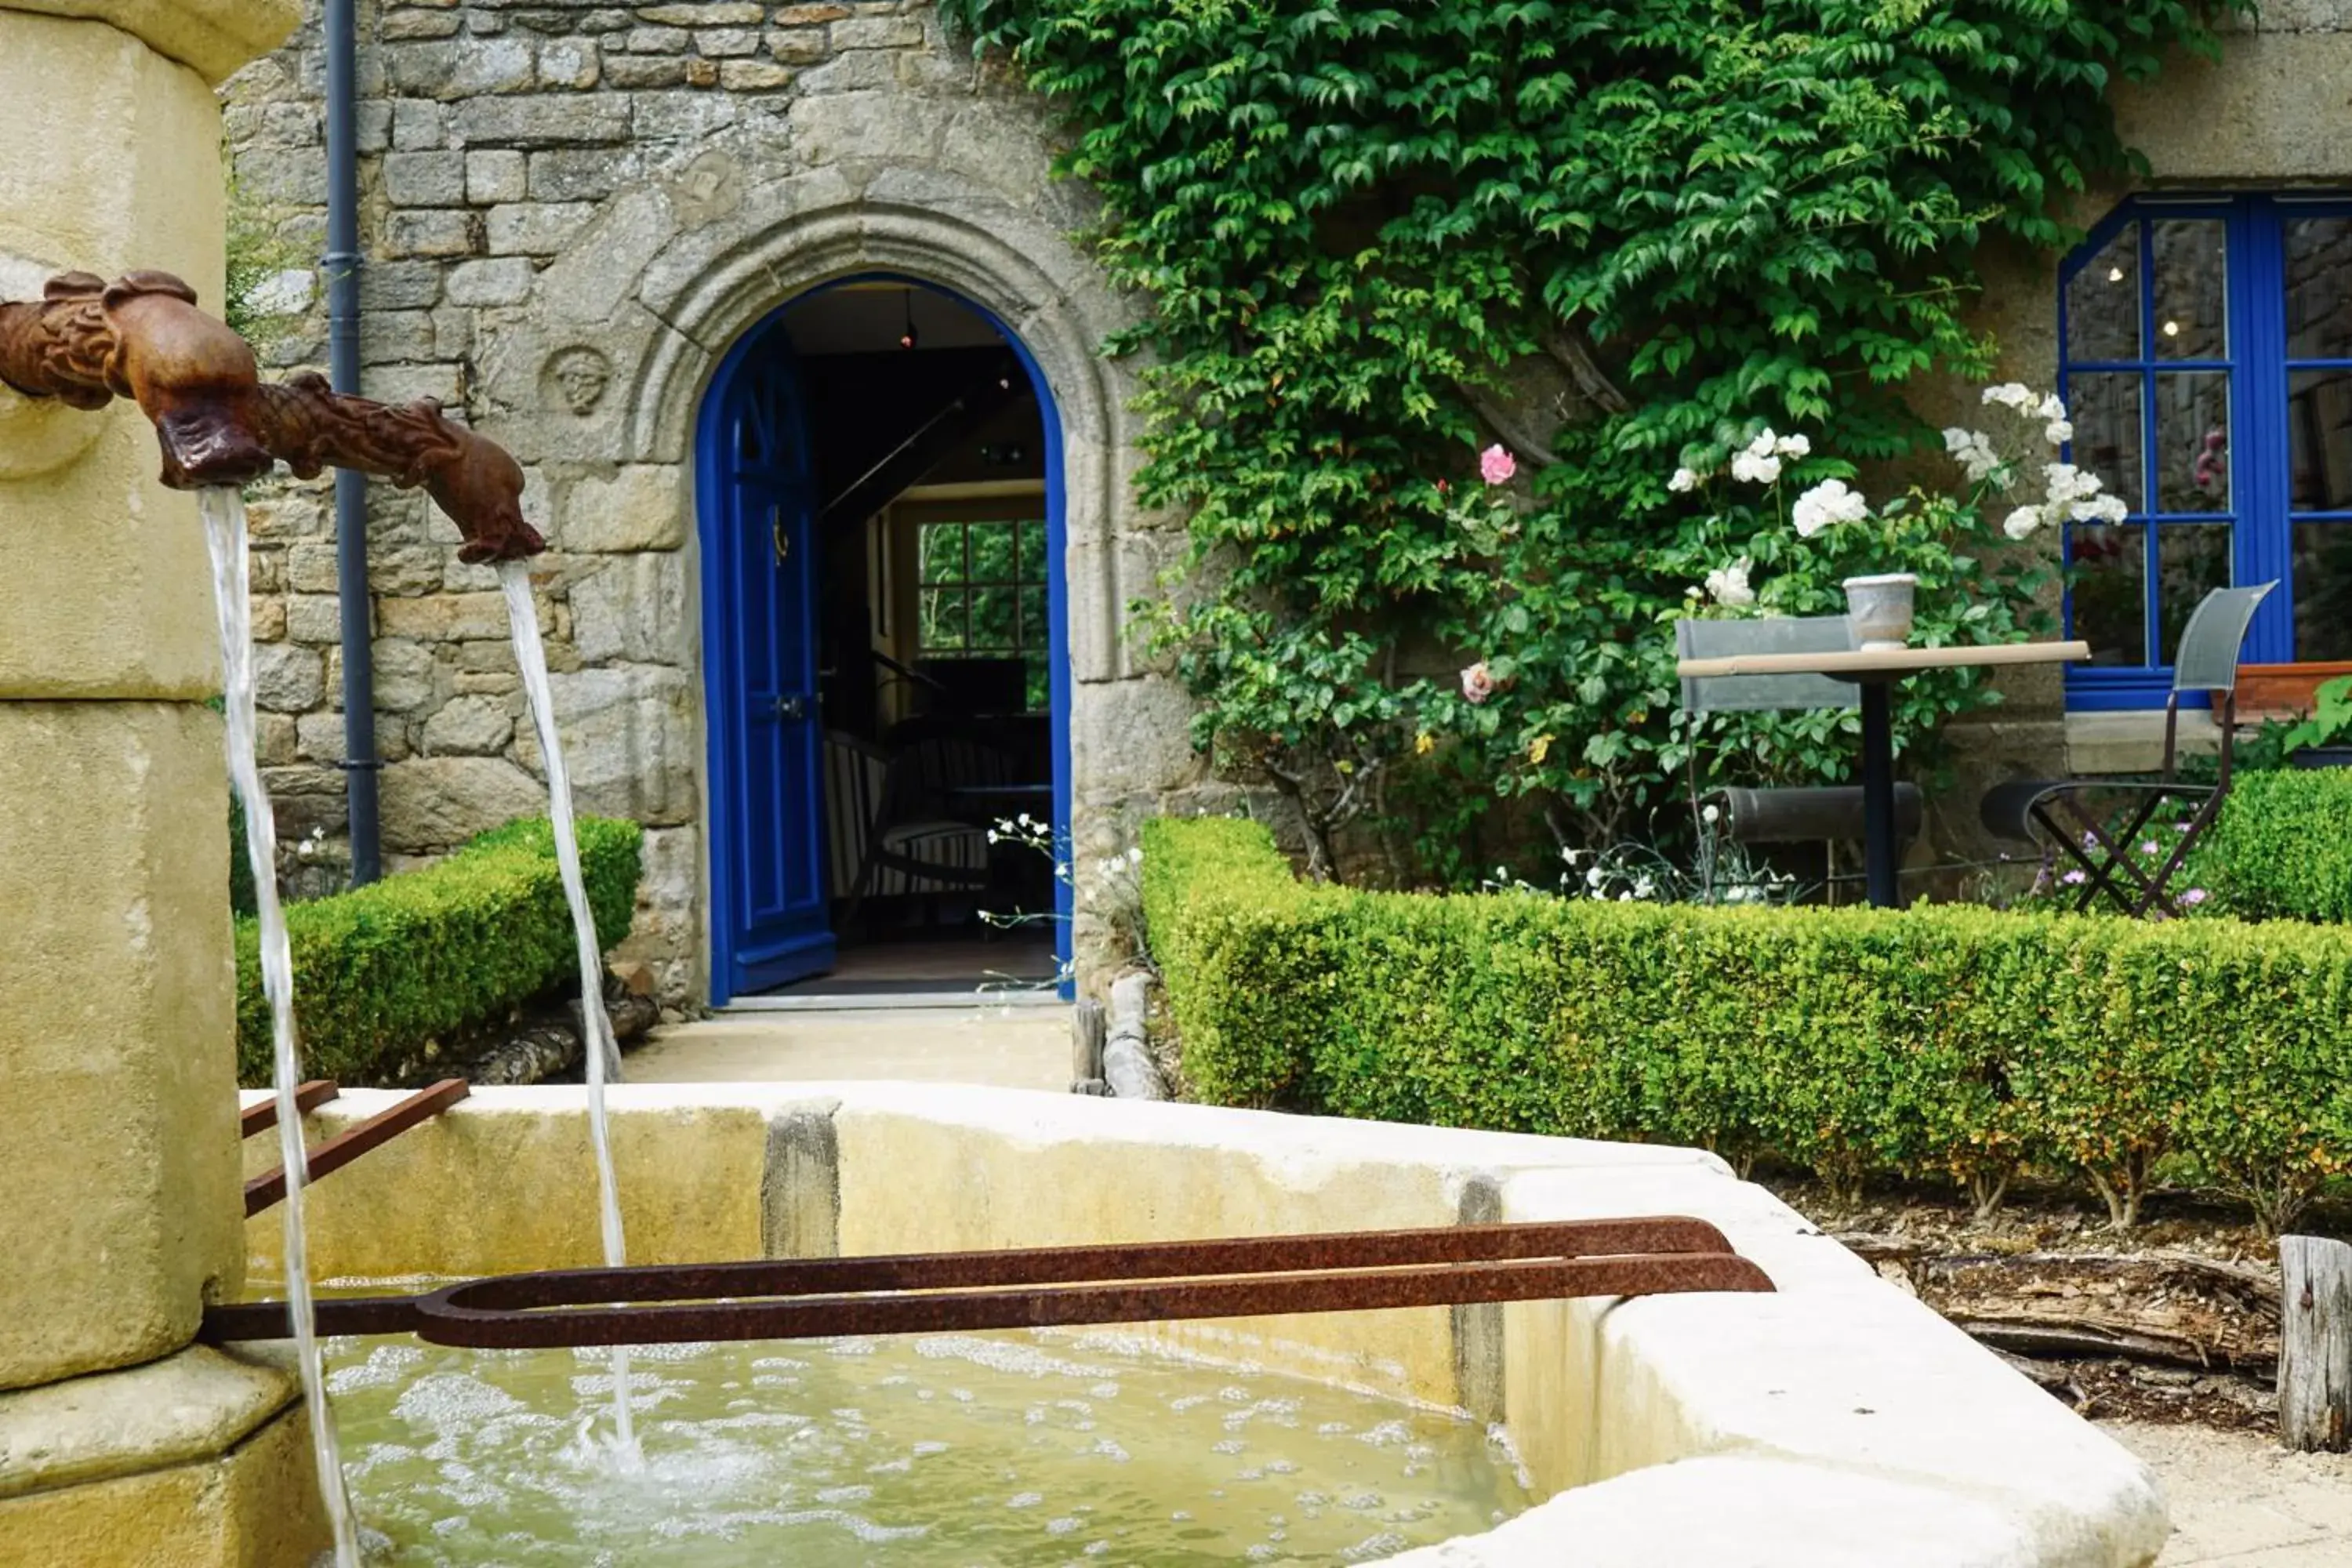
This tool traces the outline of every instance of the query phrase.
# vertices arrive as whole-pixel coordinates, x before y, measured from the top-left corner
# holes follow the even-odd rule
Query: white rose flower
[[[1971,482],[1981,481],[2000,466],[2000,459],[1989,437],[1980,432],[1953,426],[1942,432],[1948,455],[1960,463]]]
[[[1810,438],[1801,434],[1778,437],[1774,445],[1774,451],[1780,455],[1801,458],[1810,455]]]
[[[1781,466],[1778,457],[1757,454],[1751,449],[1735,455],[1730,465],[1733,479],[1740,481],[1766,485],[1775,482],[1780,478]]]
[[[1753,565],[1752,559],[1743,557],[1737,561],[1709,573],[1706,580],[1706,591],[1719,604],[1729,608],[1745,608],[1756,604],[1756,595],[1750,585],[1748,574]]]
[[[2053,393],[2043,397],[2035,411],[2035,416],[2048,422],[2064,421],[2067,416],[2066,406],[2062,399]]]
[[[2012,511],[2001,525],[2003,533],[2013,541],[2022,541],[2037,531],[2042,525],[2043,516],[2041,509],[2033,507],[2021,507]]]
[[[1759,458],[1769,458],[1775,454],[1780,438],[1768,426],[1756,436],[1745,449],[1748,454]]]
[[[2102,494],[2078,508],[2076,521],[2096,521],[2111,524],[2120,523],[2127,519],[2129,509],[2121,497],[2112,494]]]
[[[2072,439],[2074,431],[2071,422],[2063,418],[2058,418],[2051,421],[2045,427],[2045,438],[2052,446],[2061,446]]]
[[[2032,391],[2022,384],[2015,382],[1987,386],[1982,393],[1982,402],[1989,405],[2002,405],[2021,413],[2034,405],[2036,400]]]
[[[1699,476],[1692,469],[1686,467],[1677,468],[1666,485],[1670,491],[1680,493],[1693,490],[1699,481]]]
[[[1867,516],[1867,501],[1861,492],[1851,489],[1842,479],[1826,479],[1800,497],[1792,509],[1792,521],[1801,537],[1811,539],[1832,523],[1861,521]]]

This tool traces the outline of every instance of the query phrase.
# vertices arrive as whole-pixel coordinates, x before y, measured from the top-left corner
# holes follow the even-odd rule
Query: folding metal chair
[[[1695,809],[1718,805],[1725,837],[1738,843],[1790,843],[1857,839],[1863,837],[1864,812],[1862,788],[1845,785],[1719,789],[1694,801]],[[1843,616],[1776,617],[1729,620],[1685,619],[1675,622],[1678,658],[1689,659],[1768,654],[1852,651],[1854,643],[1849,620]],[[1857,685],[1822,675],[1800,673],[1682,679],[1682,709],[1695,716],[1732,711],[1856,710],[1861,700]],[[1917,837],[1923,815],[1923,799],[1916,785],[1900,782],[1895,791],[1898,836],[1906,840]]]
[[[2176,652],[2174,686],[2167,700],[2162,773],[2157,782],[2098,778],[2011,781],[1990,789],[1980,803],[1980,819],[1987,831],[2000,838],[2038,844],[2046,871],[2063,851],[2084,873],[2084,885],[2073,907],[2082,913],[2104,894],[2134,917],[2179,912],[2166,887],[2219,811],[2231,784],[2238,653],[2257,606],[2276,583],[2210,591],[2191,615]],[[2178,777],[2178,725],[2182,694],[2209,693],[2220,731],[2219,774],[2211,784],[2186,783]],[[2168,802],[2197,803],[2172,850],[2154,870],[2147,869],[2131,851],[2141,833]],[[2131,795],[2137,802],[2119,831],[2085,805],[2083,797],[2095,792]]]

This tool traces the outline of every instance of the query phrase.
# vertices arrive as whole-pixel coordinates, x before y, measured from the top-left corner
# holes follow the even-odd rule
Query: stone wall
[[[744,0],[635,6],[439,0],[361,7],[363,391],[382,400],[433,395],[516,450],[530,475],[526,506],[554,548],[537,564],[555,694],[583,809],[632,816],[648,826],[646,894],[626,955],[651,963],[666,997],[689,997],[703,986],[700,685],[690,445],[697,398],[719,355],[761,316],[811,287],[860,271],[900,272],[954,288],[1019,331],[1050,382],[1065,424],[1078,837],[1083,850],[1108,853],[1137,813],[1181,804],[1201,776],[1184,744],[1181,695],[1138,670],[1120,634],[1121,614],[1172,546],[1127,500],[1127,379],[1095,351],[1125,316],[1071,235],[1088,214],[1082,190],[1050,180],[1048,128],[1034,100],[977,67],[927,5],[891,0],[780,5]],[[543,807],[540,772],[491,573],[456,561],[457,531],[420,499],[375,489],[369,521],[386,862],[437,854],[488,825]],[[343,830],[338,616],[330,490],[289,483],[252,508],[266,772],[289,839]],[[233,80],[226,113],[240,199],[298,259],[317,255],[323,228],[322,68],[315,13],[290,46]],[[281,371],[322,361],[326,336],[316,267],[292,259],[258,290],[257,303],[285,312],[266,357]],[[1096,921],[1081,910],[1081,950],[1095,945]]]

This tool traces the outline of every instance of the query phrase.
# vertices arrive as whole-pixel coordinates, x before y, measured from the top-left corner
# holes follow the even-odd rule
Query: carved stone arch
[[[1050,387],[1062,426],[1072,674],[1080,684],[1115,679],[1125,674],[1118,625],[1126,594],[1142,584],[1122,583],[1119,517],[1124,501],[1129,416],[1125,374],[1100,355],[1101,341],[1121,323],[1108,290],[1066,237],[991,201],[971,205],[1007,223],[984,225],[951,212],[852,200],[746,225],[667,298],[639,298],[665,325],[638,363],[624,441],[634,462],[683,463],[709,381],[730,344],[778,308],[829,283],[871,272],[898,275],[950,290],[992,313],[1022,340]],[[646,270],[648,280],[663,275],[665,257],[656,256]],[[673,243],[680,249],[709,239],[688,234]]]

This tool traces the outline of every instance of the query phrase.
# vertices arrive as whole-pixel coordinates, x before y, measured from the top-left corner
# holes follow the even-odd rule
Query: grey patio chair
[[[1858,785],[1799,787],[1736,787],[1715,790],[1694,803],[1698,809],[1715,804],[1721,813],[1721,831],[1739,843],[1813,842],[1863,837],[1864,813],[1863,791]],[[1677,657],[1685,659],[1757,655],[1851,651],[1856,646],[1846,616],[1686,619],[1675,621]],[[1857,710],[1859,687],[1822,675],[1799,673],[1682,679],[1682,708],[1695,716],[1738,711]],[[1923,815],[1923,797],[1916,785],[1899,782],[1895,788],[1898,835],[1906,840],[1917,837]]]
[[[2082,913],[2104,894],[2135,917],[2178,911],[2167,886],[2220,810],[2231,784],[2238,654],[2256,608],[2276,583],[2211,590],[2191,614],[2176,650],[2174,684],[2167,700],[2162,773],[2156,782],[2105,778],[2021,779],[1996,785],[1980,801],[1979,817],[1988,833],[2002,838],[2039,845],[2046,874],[2060,851],[2077,862],[2085,878],[2074,909]],[[2208,693],[2220,731],[2217,782],[2210,784],[2188,783],[2178,778],[2178,729],[2181,696]],[[2128,851],[2167,802],[2196,803],[2172,851],[2152,872]],[[2094,792],[2127,795],[2137,802],[2119,831],[2083,803]]]

